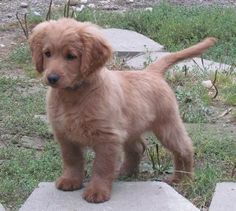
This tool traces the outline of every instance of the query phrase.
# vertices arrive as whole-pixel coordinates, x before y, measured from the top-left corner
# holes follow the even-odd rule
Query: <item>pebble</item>
[[[8,19],[9,18],[12,18],[13,17],[12,14],[7,14]]]
[[[76,12],[81,12],[85,7],[85,5],[81,5],[80,7],[76,7],[75,11],[76,9]]]
[[[95,4],[91,4],[93,3],[87,5],[89,6],[87,7],[91,8],[95,8]]]
[[[41,15],[39,12],[35,11],[33,11],[33,15],[38,16],[40,17]]]
[[[110,3],[110,0],[105,0],[107,1],[100,1],[101,4],[106,4]]]
[[[208,88],[208,89],[213,87],[212,81],[210,80],[205,80],[207,81],[202,81],[202,85],[207,88]]]
[[[69,5],[70,6],[75,6],[79,4],[81,2],[78,0],[70,0]]]
[[[3,48],[6,46],[4,44],[0,44],[0,47]]]
[[[26,148],[41,150],[42,150],[44,145],[44,141],[42,139],[35,137],[33,137],[23,136],[20,141],[19,144],[19,146]]]
[[[49,124],[49,122],[46,115],[35,115],[34,118],[39,119],[43,122],[47,124]]]
[[[28,8],[28,4],[25,2],[21,2],[20,7],[23,8]]]
[[[80,0],[80,3],[85,4],[89,1],[87,0]]]
[[[152,12],[153,10],[153,8],[152,7],[149,7],[145,8],[145,11],[149,11]]]

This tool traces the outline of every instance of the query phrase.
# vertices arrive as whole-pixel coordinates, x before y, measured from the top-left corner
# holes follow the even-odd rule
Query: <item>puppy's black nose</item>
[[[60,76],[56,74],[52,74],[54,73],[50,74],[49,74],[47,78],[49,83],[52,84],[56,84],[56,83],[60,78]]]

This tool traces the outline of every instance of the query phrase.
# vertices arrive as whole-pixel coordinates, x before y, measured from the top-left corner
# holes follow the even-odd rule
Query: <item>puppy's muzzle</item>
[[[49,85],[54,85],[59,81],[60,77],[59,75],[55,74],[51,73],[53,74],[49,74],[47,78],[47,79],[49,83]]]

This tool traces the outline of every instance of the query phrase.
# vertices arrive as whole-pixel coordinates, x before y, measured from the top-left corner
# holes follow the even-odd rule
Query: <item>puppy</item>
[[[44,82],[50,86],[47,95],[47,113],[56,140],[60,144],[63,162],[63,173],[56,182],[56,188],[66,191],[81,189],[84,175],[84,164],[83,151],[86,146],[92,148],[96,154],[93,166],[91,180],[86,187],[83,194],[84,199],[90,202],[97,203],[106,201],[110,199],[112,183],[117,174],[120,152],[124,152],[124,160],[120,169],[120,173],[129,175],[137,173],[140,160],[145,146],[141,136],[145,131],[153,131],[163,145],[173,154],[174,164],[174,172],[172,177],[168,179],[168,183],[179,182],[185,175],[191,178],[193,174],[193,147],[179,114],[177,102],[173,92],[164,79],[164,73],[172,65],[184,59],[193,57],[202,53],[215,43],[215,38],[209,38],[189,48],[166,56],[150,65],[143,71],[110,71],[106,69],[105,64],[112,55],[112,50],[110,45],[105,39],[97,27],[90,23],[83,23],[64,18],[57,21],[44,22],[35,27],[28,41],[31,47],[33,61],[38,72],[43,73]]]

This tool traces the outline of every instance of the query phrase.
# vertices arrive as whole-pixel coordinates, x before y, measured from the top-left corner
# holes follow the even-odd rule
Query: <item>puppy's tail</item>
[[[190,47],[183,50],[176,52],[168,54],[170,55],[165,56],[159,60],[149,65],[146,69],[146,70],[156,72],[161,74],[164,75],[165,71],[170,67],[176,63],[188,58],[192,58],[193,57],[198,56],[204,52],[209,48],[215,44],[217,40],[215,38],[211,37],[209,37],[198,43]]]

